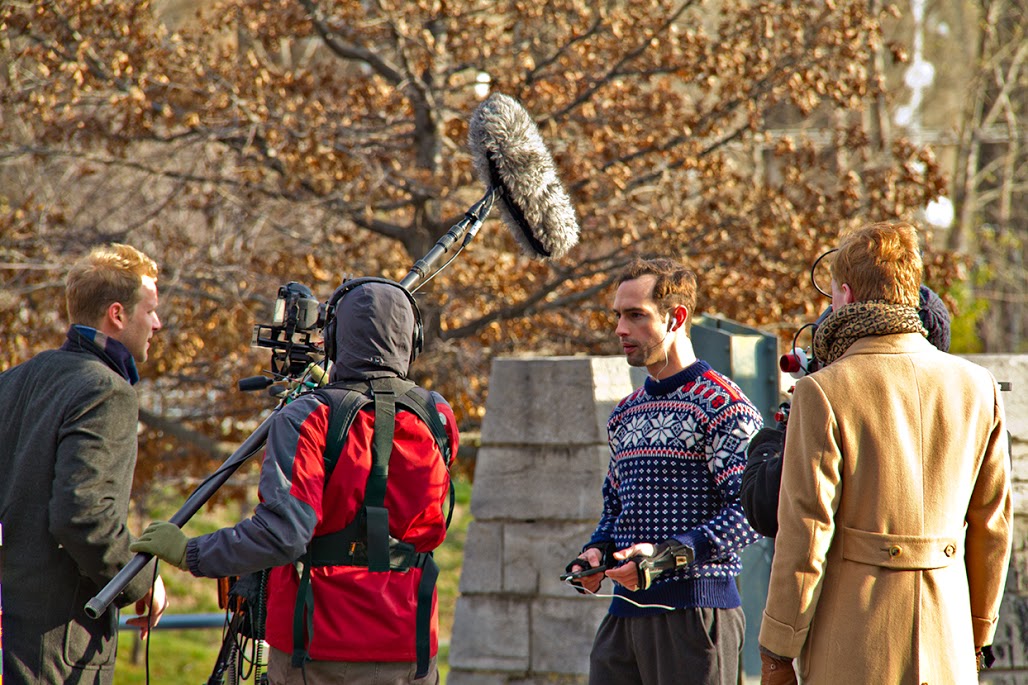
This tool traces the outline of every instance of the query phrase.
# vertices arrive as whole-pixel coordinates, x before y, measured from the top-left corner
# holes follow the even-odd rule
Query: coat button
[[[890,557],[899,557],[902,553],[902,548],[898,545],[891,545],[888,550]]]
[[[944,554],[948,557],[952,557],[956,553],[956,549],[955,545],[951,543],[947,545],[944,549]]]

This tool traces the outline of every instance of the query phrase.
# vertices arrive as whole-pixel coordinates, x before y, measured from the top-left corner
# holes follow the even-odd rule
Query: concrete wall
[[[633,389],[629,369],[623,358],[570,357],[502,359],[494,360],[470,506],[474,519],[469,528],[450,649],[448,685],[523,685],[549,683],[584,683],[592,639],[610,600],[583,596],[557,578],[588,540],[602,511],[600,493],[609,457],[606,439],[606,420],[613,406]]]

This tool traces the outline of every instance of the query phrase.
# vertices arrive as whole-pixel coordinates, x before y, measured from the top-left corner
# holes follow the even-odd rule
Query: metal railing
[[[221,628],[226,625],[226,615],[223,611],[215,613],[167,614],[161,617],[160,621],[153,630],[179,630]],[[128,625],[127,621],[135,616],[130,612],[123,612],[119,621],[119,630],[124,631],[138,630],[138,628]]]

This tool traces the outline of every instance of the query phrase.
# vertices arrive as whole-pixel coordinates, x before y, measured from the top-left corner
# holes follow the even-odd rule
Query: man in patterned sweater
[[[643,386],[621,401],[608,419],[608,436],[612,456],[603,488],[603,514],[589,542],[567,570],[606,567],[605,573],[584,576],[573,581],[587,592],[597,592],[605,576],[615,582],[615,598],[598,630],[590,658],[590,685],[671,685],[689,674],[689,683],[736,685],[745,623],[735,579],[742,569],[738,552],[759,538],[747,523],[738,498],[749,438],[762,426],[761,415],[734,383],[695,357],[689,334],[696,298],[696,275],[669,259],[633,261],[620,276],[613,307],[617,322],[616,332],[630,365],[646,368],[650,375]]]

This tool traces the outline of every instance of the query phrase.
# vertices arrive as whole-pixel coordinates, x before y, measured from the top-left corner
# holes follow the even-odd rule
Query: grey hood
[[[415,315],[410,301],[399,285],[370,282],[355,287],[344,295],[336,306],[334,325],[336,356],[329,381],[357,379],[362,380],[395,376],[406,377],[410,364],[415,326]]]

